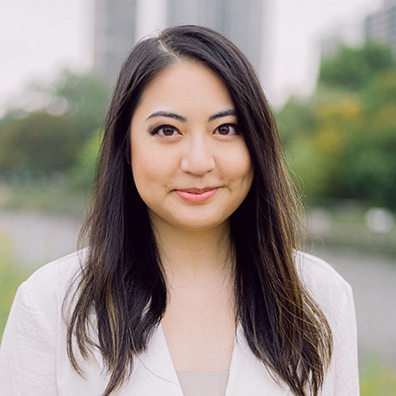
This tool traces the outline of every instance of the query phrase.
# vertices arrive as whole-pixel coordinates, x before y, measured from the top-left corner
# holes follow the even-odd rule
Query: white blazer
[[[38,270],[18,289],[4,334],[0,351],[0,396],[101,396],[109,379],[103,369],[101,357],[96,351],[88,362],[77,356],[84,373],[84,378],[77,374],[70,364],[66,350],[66,328],[62,310],[62,306],[66,291],[79,266],[78,253],[74,253],[47,265]],[[359,395],[355,314],[351,288],[328,264],[310,255],[299,253],[296,256],[296,263],[307,286],[326,314],[334,334],[334,352],[331,366],[326,376],[321,396],[355,396]],[[162,329],[159,324],[149,344],[147,352],[135,358],[134,365],[131,377],[116,394],[122,396],[183,396]],[[288,386],[281,381],[277,382],[268,370],[250,351],[240,325],[237,332],[226,391],[226,396],[293,396]]]

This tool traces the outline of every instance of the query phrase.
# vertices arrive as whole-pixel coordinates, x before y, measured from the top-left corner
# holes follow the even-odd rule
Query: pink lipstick
[[[216,193],[218,189],[219,188],[206,188],[202,189],[190,188],[192,189],[179,190],[175,190],[175,193],[183,200],[190,203],[200,203],[204,202],[213,197]]]

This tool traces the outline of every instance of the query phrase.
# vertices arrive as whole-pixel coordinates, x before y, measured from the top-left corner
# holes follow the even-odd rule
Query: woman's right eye
[[[161,136],[175,136],[179,133],[177,129],[171,126],[167,125],[163,126],[161,126],[155,129],[154,130],[152,133],[153,135],[157,134]]]

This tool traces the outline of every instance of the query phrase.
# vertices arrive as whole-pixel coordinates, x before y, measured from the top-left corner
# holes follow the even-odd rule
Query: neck
[[[174,280],[197,281],[212,278],[216,274],[222,277],[227,277],[231,274],[233,266],[232,253],[230,238],[229,222],[228,221],[214,228],[202,231],[187,231],[178,229],[166,223],[154,221],[153,224],[154,233],[157,241],[160,256],[167,280],[173,283]]]

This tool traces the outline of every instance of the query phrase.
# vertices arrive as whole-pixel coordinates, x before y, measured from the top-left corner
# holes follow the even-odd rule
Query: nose
[[[210,137],[197,133],[187,139],[186,140],[181,162],[181,169],[183,172],[193,174],[197,176],[202,176],[209,172],[213,170],[215,166],[215,160],[213,150],[210,143]]]

